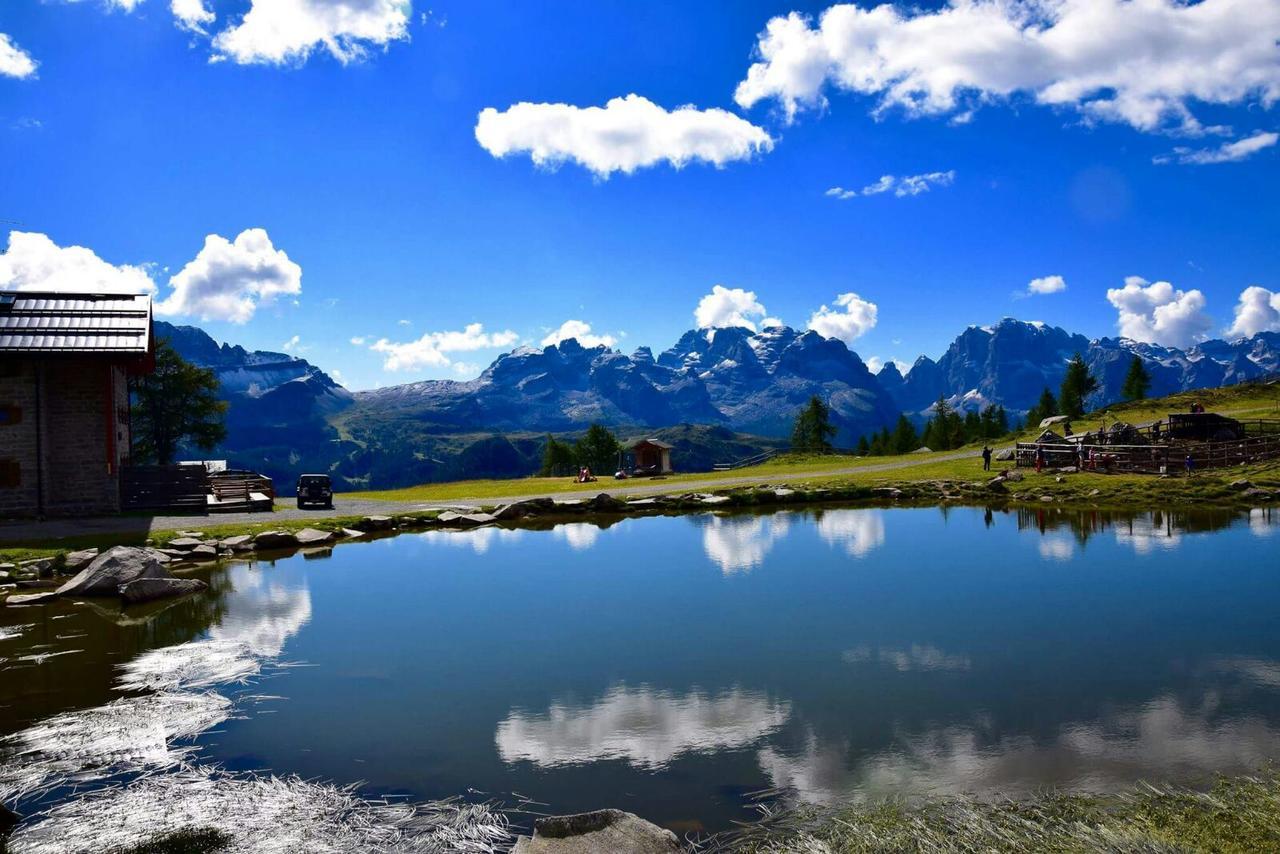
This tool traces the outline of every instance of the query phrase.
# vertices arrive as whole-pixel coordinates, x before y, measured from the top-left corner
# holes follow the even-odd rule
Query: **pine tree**
[[[994,418],[994,425],[995,429],[992,438],[996,438],[1004,436],[1010,433],[1010,423],[1005,409],[1002,404],[997,406]]]
[[[593,474],[610,473],[617,469],[620,446],[615,436],[605,427],[597,423],[591,425],[585,435],[574,444],[573,455],[577,465],[589,467]]]
[[[1132,360],[1121,391],[1123,398],[1127,400],[1144,400],[1151,386],[1151,378],[1141,358],[1135,354]]]
[[[964,441],[959,444],[981,438],[985,435],[980,416],[977,411],[971,410],[965,414],[963,422],[963,433]]]
[[[1069,363],[1060,391],[1058,402],[1062,414],[1072,418],[1081,418],[1085,411],[1085,399],[1098,388],[1098,382],[1090,373],[1081,355],[1077,352]]]
[[[870,444],[865,434],[859,438],[856,448],[857,454],[860,456],[869,456],[871,452]]]
[[[130,379],[132,444],[131,455],[134,462],[166,465],[172,463],[180,447],[190,445],[203,451],[211,451],[226,438],[225,415],[229,405],[217,397],[219,382],[214,370],[201,368],[184,361],[165,339],[157,339],[154,352],[155,366],[154,372]]]
[[[566,443],[558,441],[552,435],[548,434],[543,453],[542,462],[539,474],[544,477],[557,476],[563,476],[575,473],[574,449]]]
[[[940,395],[934,406],[935,413],[930,423],[929,440],[926,444],[931,450],[948,450],[952,448],[956,437],[958,423],[963,430],[959,416],[956,415],[944,396]]]
[[[1058,402],[1048,387],[1044,387],[1039,401],[1027,412],[1026,423],[1027,428],[1036,428],[1042,420],[1058,414]]]
[[[898,454],[907,454],[917,449],[921,445],[917,432],[905,414],[900,414],[899,418],[892,436],[892,444],[894,452]]]
[[[797,416],[793,430],[791,443],[793,450],[802,452],[819,453],[830,451],[832,447],[831,441],[837,431],[830,421],[830,408],[815,394]]]

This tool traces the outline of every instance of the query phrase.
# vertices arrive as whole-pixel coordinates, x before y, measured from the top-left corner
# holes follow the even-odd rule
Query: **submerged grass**
[[[1259,776],[1220,778],[1208,792],[1174,787],[1147,786],[1114,796],[1048,794],[1032,800],[989,803],[966,798],[935,799],[916,804],[894,801],[858,806],[765,808],[762,822],[714,838],[698,849],[706,854],[737,851],[746,854],[869,854],[873,852],[990,852],[996,854],[1033,851],[1054,854],[1073,852],[1251,852],[1280,850],[1280,778],[1273,770]]]

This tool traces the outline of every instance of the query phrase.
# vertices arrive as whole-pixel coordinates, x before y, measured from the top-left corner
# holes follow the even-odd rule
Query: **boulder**
[[[69,572],[78,572],[87,566],[100,553],[97,548],[69,552],[65,557],[65,569]]]
[[[202,540],[192,537],[185,536],[176,538],[168,542],[168,548],[186,551],[193,549],[203,544]]]
[[[208,586],[205,582],[198,579],[176,578],[140,578],[120,586],[118,592],[126,604],[135,604],[160,599],[186,595],[206,590]]]
[[[1231,489],[1238,491],[1244,491],[1253,488],[1253,484],[1247,479],[1240,479],[1230,483],[1229,485]]]
[[[627,511],[627,503],[607,493],[600,493],[588,502],[588,508],[594,512],[618,513]]]
[[[39,558],[19,561],[17,567],[20,573],[36,575],[38,577],[46,578],[51,576],[54,562],[52,558]]]
[[[56,600],[60,594],[55,590],[51,590],[38,593],[10,595],[5,601],[6,606],[21,606],[45,604]]]
[[[223,539],[218,543],[219,547],[234,552],[240,552],[252,550],[254,546],[253,539],[250,535],[236,535]]]
[[[1013,449],[1006,448],[1001,450],[996,453],[994,458],[998,461],[1013,461],[1015,458],[1015,453]]]
[[[631,500],[627,502],[628,506],[632,508],[636,508],[645,509],[659,507],[663,503],[657,498],[644,498]]]
[[[496,518],[492,514],[484,513],[471,513],[463,514],[452,511],[446,511],[437,516],[437,522],[443,525],[458,527],[474,527],[495,522]]]
[[[309,528],[305,528],[295,534],[298,543],[304,546],[312,546],[330,543],[337,539],[337,535],[332,532]]]
[[[631,813],[615,809],[606,809],[573,815],[544,817],[536,820],[533,837],[520,836],[512,854],[669,854],[683,850],[674,832],[659,827]]]
[[[351,539],[358,538],[364,536],[364,532],[349,528],[343,528],[342,533],[346,538]]]
[[[394,522],[392,518],[388,516],[376,515],[367,516],[359,522],[355,523],[355,527],[363,531],[373,531],[390,530],[394,526]]]
[[[501,506],[495,510],[492,514],[494,518],[500,521],[508,521],[520,519],[528,515],[528,510],[520,503],[514,503]]]
[[[156,549],[155,553],[162,556],[167,560],[175,560],[180,561],[187,560],[190,553],[187,551],[176,549]]]
[[[292,532],[278,531],[265,531],[258,534],[254,537],[254,546],[259,549],[286,549],[295,547],[299,545],[298,539]]]
[[[1012,482],[1018,482],[1023,481],[1025,476],[1019,471],[1013,470],[1004,475],[1006,480]]]
[[[1005,478],[998,476],[988,481],[985,488],[989,491],[999,493],[1007,493],[1007,488],[1005,485]]]
[[[201,561],[216,560],[218,556],[218,551],[216,547],[211,545],[201,545],[187,553],[189,560]]]
[[[1264,501],[1270,499],[1271,493],[1267,490],[1253,487],[1242,491],[1241,496],[1246,498]]]
[[[156,560],[162,564],[166,564],[171,562],[171,558],[160,550],[152,547],[148,547],[144,550],[153,556]]]
[[[59,595],[80,596],[115,595],[121,585],[142,578],[166,578],[170,575],[163,563],[148,549],[135,547],[117,546],[99,555],[86,567],[56,590]]]
[[[871,490],[872,494],[883,498],[898,499],[901,495],[901,490],[893,487],[878,487]]]
[[[730,502],[732,497],[725,495],[701,494],[697,496],[697,501],[702,504],[707,505],[718,505]]]

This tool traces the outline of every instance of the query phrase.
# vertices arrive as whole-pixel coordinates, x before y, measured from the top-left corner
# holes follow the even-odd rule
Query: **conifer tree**
[[[1069,363],[1059,394],[1058,405],[1062,414],[1072,418],[1081,418],[1085,411],[1085,402],[1088,396],[1098,389],[1098,382],[1090,373],[1081,355],[1077,352]]]
[[[1151,385],[1151,378],[1140,356],[1134,355],[1122,387],[1121,393],[1124,399],[1133,401],[1145,399]]]
[[[905,414],[900,414],[892,438],[893,451],[897,454],[907,454],[917,449],[921,445],[917,432]]]
[[[830,421],[830,408],[815,394],[797,416],[793,430],[791,444],[794,451],[821,453],[832,449],[831,441],[837,431]]]

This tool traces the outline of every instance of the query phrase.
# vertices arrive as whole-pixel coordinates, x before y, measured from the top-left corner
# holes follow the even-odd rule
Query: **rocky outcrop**
[[[62,596],[94,596],[117,595],[121,586],[138,579],[170,577],[168,571],[152,550],[139,547],[117,546],[96,557],[82,571],[58,588],[57,593]]]
[[[263,550],[296,548],[299,544],[296,534],[284,531],[266,531],[256,534],[253,541],[257,549]]]
[[[331,543],[337,539],[337,535],[329,531],[323,531],[311,528],[304,528],[296,533],[295,537],[298,543],[303,546],[310,546],[321,545]]]
[[[176,597],[204,591],[209,588],[206,582],[196,579],[174,578],[140,578],[120,586],[118,591],[125,604],[137,604],[159,599]]]
[[[517,842],[512,854],[671,854],[682,850],[676,835],[631,813],[615,809],[606,809],[573,815],[544,817],[535,821],[535,831],[532,837],[521,836]]]

